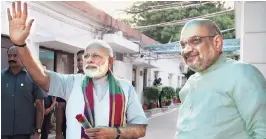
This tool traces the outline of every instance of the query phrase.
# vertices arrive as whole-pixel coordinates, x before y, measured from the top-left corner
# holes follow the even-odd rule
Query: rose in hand
[[[31,27],[34,20],[32,19],[26,24],[28,14],[28,10],[27,3],[24,3],[23,9],[22,11],[21,5],[21,1],[17,2],[17,10],[16,7],[15,2],[12,3],[12,14],[11,16],[11,12],[9,8],[7,9],[9,25],[9,35],[11,40],[14,44],[21,45],[25,44],[25,42],[30,33]]]
[[[77,116],[76,114],[76,119],[77,119],[79,123],[81,123],[85,122],[85,120],[83,116],[83,114],[78,114]]]
[[[85,116],[86,115],[81,114],[77,114],[79,115],[76,115],[76,118],[80,124],[81,124],[84,129],[91,128],[92,128],[92,127]]]

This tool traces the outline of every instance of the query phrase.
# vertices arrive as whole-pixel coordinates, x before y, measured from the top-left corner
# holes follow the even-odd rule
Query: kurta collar
[[[201,75],[202,75],[213,71],[222,67],[227,60],[226,56],[223,54],[221,54],[217,60],[209,67],[205,70],[201,72],[197,72]]]

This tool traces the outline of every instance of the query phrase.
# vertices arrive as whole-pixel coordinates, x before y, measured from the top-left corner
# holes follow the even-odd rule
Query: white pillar
[[[27,45],[30,51],[34,58],[34,59],[39,60],[39,43],[34,42],[34,40],[28,39],[27,41]]]
[[[77,64],[77,55],[78,54],[74,53],[74,73],[77,73],[78,69]]]
[[[152,86],[153,85],[152,72],[153,72],[150,68],[148,69],[147,70],[147,78],[148,82],[147,80],[147,86]]]
[[[261,71],[261,72],[264,76],[266,79],[266,54],[265,56],[266,48],[266,14],[265,16],[266,10],[266,2],[255,2],[249,1],[251,2],[236,2],[236,11],[242,11],[240,12],[236,12],[236,16],[238,21],[236,21],[236,28],[240,28],[241,45],[240,48],[240,60],[244,62],[249,63],[253,65]]]
[[[236,1],[235,3],[234,1],[235,13],[235,28],[236,38],[241,38],[241,18],[242,20],[241,16],[242,8],[242,3],[244,2],[240,1]]]
[[[136,91],[138,96],[140,100],[142,100],[143,92],[143,79],[144,69],[141,67],[137,67],[136,72]],[[139,74],[142,72],[142,75]]]
[[[179,86],[181,89],[183,81],[183,76],[181,74],[179,77]]]

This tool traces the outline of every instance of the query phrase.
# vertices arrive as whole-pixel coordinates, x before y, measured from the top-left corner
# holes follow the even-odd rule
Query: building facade
[[[180,73],[179,67],[180,59],[149,59],[149,56],[142,56],[143,48],[141,48],[157,42],[114,19],[107,14],[86,2],[56,2],[34,1],[28,2],[29,10],[29,14],[28,18],[34,18],[35,20],[32,29],[31,35],[28,39],[28,46],[34,57],[35,58],[40,60],[43,64],[47,65],[48,69],[61,73],[73,74],[77,72],[76,61],[76,53],[80,50],[85,48],[89,40],[96,39],[101,39],[107,41],[114,50],[115,60],[113,67],[113,71],[116,76],[123,78],[131,82],[135,88],[141,100],[144,87],[151,86],[155,78],[162,78],[162,84],[180,88],[184,82],[183,74]],[[12,44],[8,36],[8,21],[6,9],[11,7],[11,1],[0,2],[2,6],[1,17],[2,21],[1,28],[1,63],[1,70],[8,67],[6,50],[13,45]]]

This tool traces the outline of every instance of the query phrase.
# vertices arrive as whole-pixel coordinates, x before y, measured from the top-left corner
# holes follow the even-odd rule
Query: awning
[[[113,50],[117,52],[124,53],[134,53],[139,52],[139,45],[132,42],[133,41],[128,40],[121,35],[115,34],[104,34],[103,39],[104,40],[109,43]]]
[[[43,36],[39,35],[38,35],[31,36],[31,39],[34,40],[35,43],[39,43],[40,46],[44,46],[44,47],[53,49],[57,50],[61,50],[65,52],[74,53],[78,52],[80,50],[85,48],[81,48],[85,46],[86,45],[76,43],[70,40],[64,40],[64,39],[51,36]]]
[[[181,49],[179,45],[179,41],[175,42],[166,44],[153,44],[147,47],[145,47],[146,50],[151,51],[158,54],[170,54],[179,53],[179,54],[181,53]],[[223,51],[225,52],[229,51],[233,51],[240,50],[240,39],[225,39],[223,42]]]
[[[158,68],[156,66],[149,62],[151,61],[147,60],[143,59],[145,58],[138,58],[136,59],[132,62],[133,66],[141,67],[146,68]]]
[[[158,68],[154,66],[154,65],[143,62],[133,62],[133,66],[141,67],[146,68]]]

